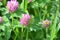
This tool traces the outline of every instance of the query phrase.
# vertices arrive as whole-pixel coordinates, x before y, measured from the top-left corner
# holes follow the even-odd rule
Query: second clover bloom
[[[28,0],[29,3],[33,1],[32,0]]]
[[[30,15],[28,14],[22,14],[22,19],[21,17],[20,22],[23,26],[27,26],[30,20]]]
[[[43,21],[43,25],[45,28],[49,26],[51,22],[50,21],[46,19],[46,20]]]
[[[11,13],[12,12],[13,12],[17,10],[18,8],[19,2],[18,4],[17,0],[10,0],[12,1],[8,1],[7,3],[7,7]]]
[[[1,3],[2,0],[0,0]]]
[[[3,21],[3,18],[0,16],[0,23],[4,22]]]

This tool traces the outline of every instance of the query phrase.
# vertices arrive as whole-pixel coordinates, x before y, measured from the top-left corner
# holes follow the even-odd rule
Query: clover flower
[[[1,3],[2,0],[0,0]]]
[[[29,22],[30,18],[30,15],[28,14],[22,14],[22,19],[21,17],[20,22],[23,26],[27,26]]]
[[[48,27],[49,26],[51,22],[50,21],[46,19],[46,20],[43,21],[43,25],[44,27]]]
[[[29,3],[33,1],[32,0],[28,0]]]
[[[12,12],[13,12],[17,10],[19,3],[18,4],[17,0],[10,0],[12,1],[8,1],[7,3],[7,7],[11,13]]]
[[[4,22],[3,21],[3,18],[0,16],[0,23]]]

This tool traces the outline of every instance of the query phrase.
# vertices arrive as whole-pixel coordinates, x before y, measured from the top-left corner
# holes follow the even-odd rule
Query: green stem
[[[39,19],[40,21],[41,19],[41,17],[39,7],[37,10],[39,14],[38,13]]]
[[[16,33],[16,35],[14,40],[16,40],[17,37],[19,32],[18,28],[16,27],[15,35]]]
[[[56,12],[54,21],[53,25],[51,29],[51,33],[50,40],[52,40],[56,37],[57,31],[56,27],[57,23],[57,19],[59,11],[59,7],[57,7],[57,11]]]
[[[25,0],[24,3],[24,11],[27,12],[27,10],[28,0]]]
[[[13,16],[11,12],[12,18],[12,28],[13,26]]]
[[[23,28],[22,26],[21,33],[21,40],[23,40]]]
[[[47,40],[48,36],[47,38],[48,34],[48,29],[46,27],[46,40]]]
[[[45,6],[44,14],[43,19],[44,20],[47,13],[46,9],[47,11],[47,6]]]
[[[20,8],[24,11],[24,0],[22,0],[22,4],[21,2]]]
[[[34,7],[35,17],[39,16],[37,14],[37,11]]]
[[[28,27],[27,29],[26,40],[28,40]]]
[[[7,0],[3,0],[5,1],[2,0],[4,6],[6,5]]]

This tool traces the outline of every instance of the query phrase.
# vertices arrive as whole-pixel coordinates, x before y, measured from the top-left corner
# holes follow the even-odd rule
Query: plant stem
[[[57,19],[59,11],[59,7],[57,7],[57,10],[55,15],[54,24],[52,25],[51,32],[50,40],[52,40],[56,37],[57,31],[56,27],[57,23]]]
[[[12,19],[11,27],[12,26],[13,28],[13,13],[11,13]]]
[[[4,5],[5,7],[6,5],[7,0],[3,0],[5,1],[2,1]]]
[[[23,28],[22,26],[21,33],[21,40],[23,40]]]
[[[28,0],[25,0],[24,3],[24,11],[27,12],[27,10]]]
[[[46,9],[47,11],[47,6],[45,6],[44,14],[43,19],[43,20],[47,17],[45,17],[47,13]]]
[[[27,29],[26,40],[28,40],[28,27]]]
[[[16,35],[14,40],[16,40],[17,37],[19,32],[18,27],[16,27],[15,35],[16,33]]]
[[[46,27],[46,40],[47,40],[48,36],[47,38],[48,34],[48,29]]]
[[[34,8],[35,17],[39,16],[37,14],[37,10]]]

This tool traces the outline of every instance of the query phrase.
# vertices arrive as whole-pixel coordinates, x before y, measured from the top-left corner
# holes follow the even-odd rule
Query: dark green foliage
[[[7,7],[6,8],[7,2],[9,0],[2,0],[4,1],[0,2],[0,16],[4,17],[3,18],[3,23],[0,24],[0,40],[60,40],[60,0],[32,0],[32,2],[28,3],[28,0],[18,0],[19,4],[19,6],[17,10],[13,13],[10,13]],[[30,24],[26,27],[23,27],[20,23],[20,18],[22,18],[22,14],[26,13],[24,14],[29,13],[31,16]],[[46,28],[42,25],[42,21],[45,20],[47,19],[51,21],[50,27],[49,25],[48,28]],[[13,23],[12,21],[13,18]]]

